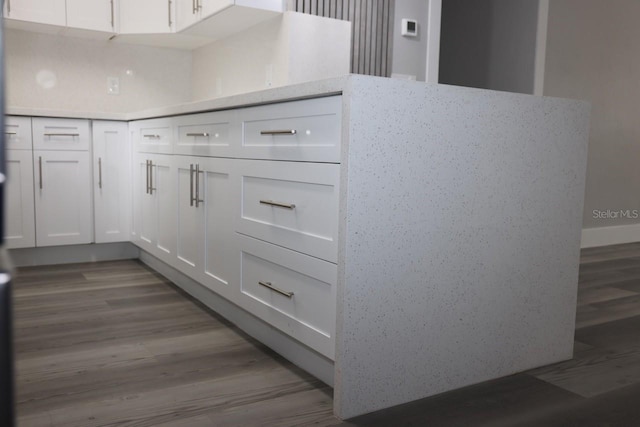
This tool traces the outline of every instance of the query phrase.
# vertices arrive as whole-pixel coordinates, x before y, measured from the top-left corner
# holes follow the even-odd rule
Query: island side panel
[[[572,357],[590,106],[586,103],[439,85],[431,85],[353,76],[347,89],[349,121],[343,168],[340,257],[334,411],[340,418],[347,418],[502,376]]]

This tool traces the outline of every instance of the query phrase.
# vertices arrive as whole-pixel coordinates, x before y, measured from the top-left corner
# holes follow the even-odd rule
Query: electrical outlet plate
[[[273,84],[273,64],[267,64],[265,68],[265,86],[268,88],[272,86]]]
[[[107,93],[110,95],[119,95],[120,91],[119,78],[117,77],[107,77]]]

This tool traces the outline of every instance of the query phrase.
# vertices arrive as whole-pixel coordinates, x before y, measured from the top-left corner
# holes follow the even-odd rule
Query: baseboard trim
[[[586,248],[604,246],[636,242],[640,242],[640,224],[632,224],[630,225],[614,226],[606,227],[592,228],[582,229],[581,248]]]
[[[12,249],[8,249],[13,265],[17,267],[90,262],[118,260],[125,259],[134,259],[138,258],[140,252],[138,248],[129,242],[121,242],[117,243],[110,243],[43,247]]]
[[[194,280],[145,251],[140,249],[140,261],[147,265],[168,279],[184,291],[202,303],[210,309],[228,320],[252,337],[263,343],[296,365],[300,367],[325,383],[333,387],[334,379],[334,366],[333,362],[264,322],[238,306],[216,294]]]

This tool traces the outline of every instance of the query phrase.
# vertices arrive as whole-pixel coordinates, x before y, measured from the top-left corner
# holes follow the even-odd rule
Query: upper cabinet
[[[65,0],[5,0],[4,5],[4,17],[14,20],[62,26],[66,26],[66,7]]]
[[[178,19],[177,26],[179,31],[184,30],[185,34],[196,36],[208,37],[212,39],[218,39],[232,34],[241,32],[261,22],[276,16],[284,11],[284,2],[280,0],[178,0]]]
[[[205,18],[214,14],[226,8],[234,5],[234,0],[177,0],[177,30],[180,31],[191,26]]]
[[[118,0],[6,0],[4,6],[4,15],[9,28],[48,32],[59,32],[65,29],[73,29],[97,31],[109,34],[116,32],[116,21]],[[42,26],[41,24],[46,24],[53,27]]]
[[[116,0],[66,0],[67,18],[67,26],[75,28],[115,33],[116,29],[117,4]],[[125,0],[123,3],[128,3],[129,1]]]
[[[158,34],[175,32],[176,12],[175,0],[126,0],[121,2],[120,7],[120,33],[127,34]]]
[[[118,41],[177,48],[195,48],[209,43],[214,40],[238,33],[265,20],[275,17],[284,11],[284,0],[5,0],[4,13],[6,27],[30,31],[78,36],[111,38],[114,34],[123,35],[114,39]]]

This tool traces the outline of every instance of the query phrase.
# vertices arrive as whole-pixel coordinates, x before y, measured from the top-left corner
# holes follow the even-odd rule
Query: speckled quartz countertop
[[[126,121],[210,111],[221,110],[244,106],[263,104],[285,100],[301,99],[310,97],[331,95],[341,93],[349,80],[357,76],[346,75],[346,76],[269,89],[224,97],[154,108],[140,111],[125,113],[97,111],[79,111],[43,109],[7,106],[7,115],[14,115],[52,117],[77,118],[105,120],[117,120]]]

